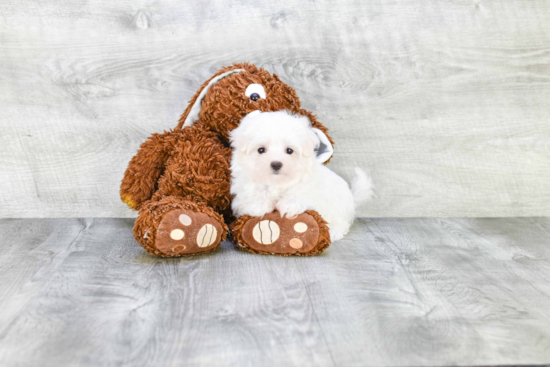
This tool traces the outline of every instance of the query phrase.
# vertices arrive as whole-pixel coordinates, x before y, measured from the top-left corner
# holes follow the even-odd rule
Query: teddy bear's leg
[[[157,201],[149,201],[141,208],[133,230],[136,241],[148,252],[154,255],[164,257],[175,257],[196,255],[216,250],[220,245],[221,241],[225,240],[227,233],[227,227],[223,221],[223,217],[206,204],[175,196],[169,196]]]
[[[325,220],[315,211],[308,211],[293,217],[281,217],[278,211],[260,217],[251,217],[247,215],[241,216],[232,224],[233,240],[236,246],[254,253],[271,254],[285,256],[295,255],[300,256],[318,255],[331,245],[329,229]]]

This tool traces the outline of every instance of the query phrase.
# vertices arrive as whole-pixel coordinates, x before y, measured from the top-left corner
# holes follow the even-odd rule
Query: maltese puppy
[[[346,181],[319,162],[316,157],[316,150],[319,149],[320,141],[307,116],[295,115],[285,111],[265,112],[254,111],[243,118],[239,126],[231,132],[230,140],[233,151],[231,166],[232,173],[231,192],[234,196],[231,209],[236,216],[247,215],[259,217],[277,210],[283,215],[291,217],[302,213],[307,210],[315,210],[327,221],[330,232],[331,241],[337,241],[347,234],[355,216],[355,208],[361,203],[369,199],[373,193],[372,180],[361,169],[355,168],[356,175],[350,188]]]

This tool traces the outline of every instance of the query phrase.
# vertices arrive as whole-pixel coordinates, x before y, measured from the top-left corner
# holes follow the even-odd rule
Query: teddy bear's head
[[[228,139],[230,131],[238,127],[241,120],[248,114],[254,111],[271,112],[285,110],[298,115],[307,115],[310,119],[314,119],[313,115],[307,111],[301,109],[300,101],[295,91],[289,86],[280,80],[278,76],[248,63],[242,63],[223,68],[202,85],[193,97],[180,119],[178,129],[198,123],[209,130],[217,132],[223,138]],[[320,144],[323,148],[325,158],[321,161],[327,161],[332,154],[332,143],[326,135],[326,128],[315,121],[314,127],[320,139]]]

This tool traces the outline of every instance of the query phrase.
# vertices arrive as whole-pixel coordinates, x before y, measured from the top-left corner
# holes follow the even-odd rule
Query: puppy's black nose
[[[281,168],[283,164],[281,162],[275,161],[273,162],[271,162],[271,166],[274,171],[279,171]]]

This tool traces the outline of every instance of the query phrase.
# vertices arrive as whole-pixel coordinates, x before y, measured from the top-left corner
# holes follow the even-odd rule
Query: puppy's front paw
[[[265,215],[266,214],[271,213],[275,210],[275,206],[271,202],[265,201],[260,201],[252,204],[246,207],[246,210],[243,210],[243,213],[254,217],[261,217]]]
[[[304,212],[309,209],[306,204],[296,199],[285,199],[280,201],[275,205],[276,209],[280,212],[282,218],[285,214],[288,218],[293,217]]]

